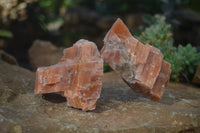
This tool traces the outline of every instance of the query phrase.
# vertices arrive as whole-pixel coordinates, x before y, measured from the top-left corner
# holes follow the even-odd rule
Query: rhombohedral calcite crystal
[[[168,82],[170,75],[171,71],[169,63],[163,60],[163,55],[160,50],[147,44],[148,45],[144,45],[132,36],[128,29],[123,22],[118,18],[104,39],[104,46],[101,51],[101,55],[105,62],[109,64],[109,66],[118,73],[119,73],[122,78],[133,90],[142,94],[156,101],[161,99],[164,89]]]
[[[99,51],[94,43],[86,40],[81,39],[73,45],[73,47],[65,49],[63,58],[59,62],[58,64],[47,67],[41,67],[37,69],[36,80],[35,93],[37,94],[52,93],[57,92],[55,93],[60,93],[66,97],[68,105],[76,108],[80,108],[85,111],[90,110],[94,110],[96,106],[97,99],[99,98],[101,92],[103,73],[103,60],[101,59]]]

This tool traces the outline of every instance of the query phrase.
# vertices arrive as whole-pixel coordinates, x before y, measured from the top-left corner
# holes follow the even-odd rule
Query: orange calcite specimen
[[[73,47],[65,49],[63,58],[59,62],[58,64],[47,67],[42,67],[38,68],[36,76],[36,81],[35,92],[36,94],[51,93],[56,92],[60,93],[66,97],[68,105],[76,108],[80,108],[85,111],[90,110],[94,110],[96,106],[97,99],[99,98],[101,92],[103,73],[103,61],[100,56],[100,54],[95,44],[86,40],[81,39],[73,45]]]
[[[171,71],[169,63],[163,60],[163,56],[159,49],[156,48],[149,45],[144,45],[132,36],[128,29],[123,22],[118,18],[104,39],[104,46],[101,51],[101,55],[105,62],[109,64],[112,68],[114,70],[121,75],[122,79],[135,91],[140,93],[156,101],[161,99],[164,89],[168,82],[170,75]]]

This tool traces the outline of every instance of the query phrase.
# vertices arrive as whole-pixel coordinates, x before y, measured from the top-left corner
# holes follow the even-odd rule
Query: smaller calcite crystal
[[[109,64],[112,68],[114,70],[121,75],[122,79],[135,91],[140,93],[154,100],[159,100],[162,96],[164,88],[167,84],[170,76],[171,71],[169,63],[163,60],[163,55],[160,50],[147,44],[146,46],[140,42],[132,36],[128,29],[123,22],[118,18],[109,31],[104,39],[104,46],[101,51],[101,55],[105,62]]]
[[[66,97],[68,105],[76,108],[80,108],[85,111],[90,110],[94,110],[96,106],[97,99],[99,98],[101,92],[103,73],[103,60],[101,59],[99,51],[94,43],[86,40],[81,39],[73,45],[73,47],[65,49],[63,58],[59,62],[58,64],[47,67],[41,67],[37,69],[36,79],[35,94],[54,93],[60,93]]]

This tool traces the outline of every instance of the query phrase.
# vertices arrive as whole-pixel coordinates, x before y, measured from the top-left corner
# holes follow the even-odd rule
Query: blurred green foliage
[[[40,14],[37,15],[37,19],[41,28],[45,31],[49,30],[48,29],[48,25],[51,24],[51,26],[54,22],[54,24],[63,23],[61,19],[62,19],[63,16],[68,8],[73,7],[79,4],[77,0],[39,0],[38,3],[39,6],[41,11],[40,10]]]
[[[192,44],[188,44],[185,46],[179,45],[177,50],[177,54],[176,55],[178,59],[182,59],[180,61],[182,68],[182,70],[183,74],[184,74],[189,77],[190,77],[191,74],[193,77],[194,72],[195,72],[197,67],[200,63],[200,53],[197,52],[196,48],[191,45]]]
[[[76,5],[77,5],[77,1],[75,0],[40,0],[39,3],[40,7],[43,8],[47,11],[52,14],[59,14],[59,13],[62,7],[63,8],[67,8],[72,7]]]
[[[12,32],[11,32],[7,30],[0,30],[0,37],[12,38],[13,36]]]
[[[165,17],[160,15],[155,15],[155,17],[150,19],[152,23],[153,24],[149,27],[145,29],[145,30],[138,38],[141,42],[145,44],[149,44],[154,46],[161,50],[162,54],[163,52],[164,58],[165,60],[171,63],[171,67],[172,71],[171,76],[171,80],[175,81],[179,81],[179,77],[182,76],[187,79],[190,79],[193,75],[197,67],[200,62],[200,53],[197,52],[196,48],[191,45],[192,44],[188,44],[185,46],[179,45],[178,48],[174,47],[173,44],[173,38],[171,30],[171,25],[167,23]]]

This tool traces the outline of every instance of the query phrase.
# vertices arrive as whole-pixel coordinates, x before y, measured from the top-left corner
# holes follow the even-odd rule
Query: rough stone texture
[[[17,65],[18,65],[18,63],[16,59],[14,59],[16,58],[2,50],[0,50],[0,60],[2,60],[10,64]]]
[[[25,69],[19,67],[15,65],[11,65],[7,63],[0,60],[0,103],[8,103],[15,99],[17,95],[19,95],[24,94],[28,92],[32,92],[34,84],[35,76],[35,74]]]
[[[92,42],[82,39],[74,43],[73,47],[68,48],[64,50],[64,55],[58,64],[47,67],[41,67],[37,69],[36,82],[35,93],[40,94],[56,92],[61,93],[67,98],[67,103],[68,105],[76,108],[80,108],[85,111],[90,110],[94,110],[96,106],[97,99],[99,98],[101,91],[103,76],[103,61],[101,58],[96,45]]]
[[[35,70],[39,67],[43,66],[47,66],[52,65],[58,63],[59,59],[61,58],[63,54],[63,49],[65,48],[59,48],[53,45],[51,42],[39,40],[37,40],[33,42],[33,44],[29,50],[28,54],[29,54],[30,63],[32,67],[33,70]]]
[[[170,68],[170,64],[163,60],[163,56],[159,49],[156,48],[149,45],[148,44],[144,45],[132,36],[128,29],[122,21],[121,19],[117,19],[117,20],[113,25],[109,31],[104,39],[104,46],[101,51],[101,55],[105,62],[109,64],[122,78],[133,90],[151,98],[153,100],[160,100],[162,96],[164,88],[167,84],[170,76],[171,71]],[[163,69],[161,72],[161,68]]]
[[[200,64],[197,69],[192,82],[196,84],[199,84],[200,86]]]
[[[134,132],[143,133],[156,132],[154,133],[168,132],[173,133],[194,132],[199,133],[200,129],[200,89],[190,85],[179,84],[175,83],[169,83],[168,87],[166,88],[162,99],[158,102],[154,102],[147,99],[138,94],[134,93],[121,79],[116,73],[106,73],[104,76],[104,82],[101,96],[97,104],[96,110],[89,112],[83,112],[83,111],[68,107],[62,98],[51,94],[47,94],[42,97],[38,95],[34,95],[34,73],[24,69],[1,62],[0,63],[0,90],[5,89],[7,92],[7,88],[16,92],[16,96],[11,100],[5,102],[0,104],[0,133],[36,133],[42,133],[46,132],[50,133],[61,132],[59,133],[74,132],[84,133],[119,132],[130,133]]]

